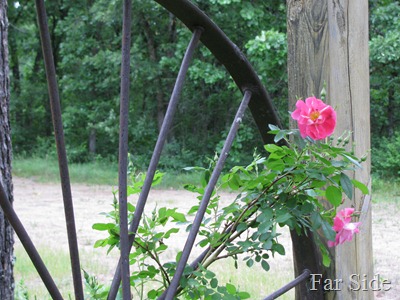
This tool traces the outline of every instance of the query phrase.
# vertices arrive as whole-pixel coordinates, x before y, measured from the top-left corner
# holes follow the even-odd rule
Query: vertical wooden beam
[[[287,21],[288,55],[288,72],[290,109],[293,109],[297,99],[306,97],[312,95],[319,97],[327,76],[328,52],[328,41],[327,0],[287,0]]]
[[[326,101],[334,107],[338,115],[338,120],[335,135],[339,136],[345,131],[350,131],[355,153],[360,158],[370,149],[369,94],[368,20],[368,0],[355,1],[345,0],[287,0],[288,12],[287,18],[288,42],[289,109],[293,111],[295,103],[298,98],[305,98],[312,95],[319,97],[326,82],[327,92]],[[341,245],[332,250],[333,262],[330,270],[325,270],[324,275],[332,279],[343,279],[340,290],[333,293],[325,293],[324,299],[373,299],[373,291],[354,290],[356,286],[351,287],[350,274],[359,274],[362,280],[366,276],[370,281],[373,277],[370,197],[364,197],[359,191],[355,191],[353,199],[347,201],[342,205],[348,207],[352,206],[362,212],[361,223],[361,232],[353,242]],[[298,261],[302,256],[306,262],[317,265],[318,253],[310,253],[312,239],[300,242],[295,237],[293,239],[295,270],[297,274],[304,265]],[[364,163],[362,170],[357,170],[353,176],[365,184],[370,184],[370,159]],[[322,299],[318,296],[312,295],[305,285],[299,287],[296,292],[296,299]]]
[[[368,28],[368,1],[333,0],[328,2],[329,44],[329,57],[328,100],[337,110],[338,118],[336,133],[338,135],[347,130],[352,132],[351,139],[354,146],[354,152],[356,156],[360,157],[366,154],[370,148],[370,126],[369,77]],[[371,196],[364,197],[357,189],[351,202],[347,201],[342,205],[347,207],[351,206],[362,212],[361,219],[362,223],[360,233],[356,237],[354,242],[341,245],[335,249],[335,264],[336,270],[335,277],[343,279],[343,288],[338,294],[337,299],[373,299],[373,293],[371,289],[365,290],[361,289],[357,290],[357,286],[352,283],[349,276],[355,274],[363,279],[371,280],[373,276],[371,215]],[[357,169],[353,177],[367,185],[370,185],[370,158],[363,165],[363,169]]]
[[[289,110],[293,111],[295,106],[296,100],[300,98],[305,98],[312,95],[319,97],[328,73],[328,32],[327,9],[327,0],[287,0],[287,24],[288,56]],[[296,232],[291,232],[293,248],[293,255],[295,276],[299,276],[306,267],[314,274],[322,274],[326,277],[321,261],[319,251],[310,233],[306,236],[298,236]],[[322,286],[318,284],[316,291],[310,291],[308,283],[304,283],[296,286],[296,299],[323,299],[323,293]],[[292,123],[291,128],[296,124]]]

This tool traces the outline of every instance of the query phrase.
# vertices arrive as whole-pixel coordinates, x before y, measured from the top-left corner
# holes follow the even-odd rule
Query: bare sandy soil
[[[28,179],[14,178],[14,193],[15,201],[14,206],[16,211],[32,239],[35,245],[61,249],[68,249],[61,192],[60,186],[56,184],[38,183]],[[390,203],[373,204],[373,223],[374,273],[379,274],[381,279],[388,279],[391,283],[391,289],[386,292],[377,292],[375,295],[377,299],[400,299],[400,233],[399,228],[400,206]],[[91,228],[92,224],[107,220],[99,213],[110,211],[113,198],[112,187],[75,184],[72,188],[74,202],[76,225],[80,249],[88,252],[93,251],[93,245],[96,240],[105,237],[103,233],[95,231]],[[179,190],[155,190],[150,193],[148,203],[149,209],[153,208],[157,203],[179,208],[183,213],[196,203],[195,194]],[[279,259],[291,260],[290,241],[286,234],[284,243],[289,251],[288,255]],[[103,263],[114,265],[115,257],[104,258]],[[183,238],[174,245],[178,249],[183,247],[184,240]],[[227,193],[222,195],[226,200],[233,196]],[[20,243],[16,237],[16,246]]]

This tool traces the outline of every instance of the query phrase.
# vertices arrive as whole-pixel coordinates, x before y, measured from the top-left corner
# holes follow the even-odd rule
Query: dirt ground
[[[14,206],[16,211],[35,244],[50,247],[68,249],[60,184],[38,183],[30,179],[14,178]],[[400,299],[400,233],[398,224],[400,215],[400,205],[389,203],[373,203],[373,225],[374,273],[379,275],[381,280],[385,279],[391,282],[389,291],[375,293],[376,299]],[[79,184],[73,184],[72,189],[74,204],[76,225],[80,249],[92,251],[94,242],[98,239],[104,237],[103,233],[92,230],[92,224],[107,220],[99,213],[110,211],[113,198],[111,186],[98,186]],[[186,211],[196,203],[195,195],[186,191],[176,190],[155,190],[150,193],[148,204],[149,208],[153,207],[158,203],[175,207],[179,207],[179,211]],[[183,247],[184,240],[177,242],[176,247]],[[226,200],[233,196],[227,193],[222,195]],[[285,244],[290,248],[290,242],[287,236]],[[291,254],[289,253],[283,259],[291,259]],[[16,238],[17,246],[20,241]]]

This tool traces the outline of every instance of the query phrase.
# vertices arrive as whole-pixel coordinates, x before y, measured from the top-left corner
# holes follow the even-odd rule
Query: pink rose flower
[[[359,232],[359,227],[361,223],[359,222],[351,222],[351,217],[354,212],[354,208],[345,208],[337,213],[334,219],[334,224],[332,228],[336,233],[335,241],[328,241],[328,246],[331,247],[335,246],[339,244],[343,244],[344,242],[352,240],[354,234]]]
[[[326,104],[321,100],[314,97],[309,97],[305,101],[298,100],[296,104],[296,109],[291,115],[292,118],[297,121],[301,136],[304,138],[308,136],[314,140],[320,140],[325,138],[331,135],[335,129],[336,123],[336,112],[331,106]]]

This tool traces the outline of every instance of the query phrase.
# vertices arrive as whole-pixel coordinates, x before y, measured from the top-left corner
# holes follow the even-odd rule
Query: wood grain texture
[[[323,0],[319,1],[305,0],[287,0],[288,10],[288,59],[289,91],[289,109],[293,111],[297,98],[304,98],[314,95],[319,97],[325,81],[327,88],[326,101],[334,107],[337,112],[338,118],[335,136],[339,136],[345,131],[352,132],[351,139],[355,146],[355,153],[359,158],[370,150],[369,94],[368,20],[368,0]],[[373,299],[373,291],[355,291],[351,289],[349,277],[352,274],[366,274],[370,280],[373,275],[371,225],[371,212],[370,197],[365,198],[357,189],[354,194],[354,199],[346,201],[343,206],[354,206],[358,211],[363,211],[361,232],[353,242],[341,245],[332,251],[335,261],[331,269],[326,272],[333,278],[340,278],[344,281],[341,291],[325,294],[325,299]],[[368,159],[364,164],[362,169],[353,174],[349,174],[365,184],[370,184],[370,160]],[[303,294],[296,292],[296,299],[305,299]]]
[[[319,97],[325,81],[327,77],[328,51],[328,39],[327,0],[287,0],[287,27],[288,49],[288,68],[289,110],[294,111],[296,101],[300,98],[304,99],[312,95]],[[324,273],[318,248],[315,244],[312,235],[302,236],[298,237],[296,233],[292,232],[293,255],[295,276],[298,276],[305,268],[309,269],[313,273],[320,274]],[[323,299],[323,293],[322,286],[318,286],[318,291],[310,291],[307,282],[297,286],[295,294],[297,299]]]
[[[326,0],[287,0],[288,14],[287,23],[288,45],[288,71],[289,89],[290,109],[293,109],[295,102],[298,98],[304,98],[311,95],[319,97],[326,77],[327,67],[327,61],[326,57],[328,49],[327,5]]]

